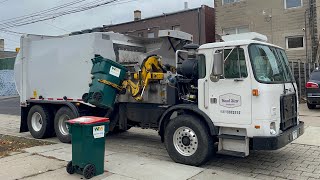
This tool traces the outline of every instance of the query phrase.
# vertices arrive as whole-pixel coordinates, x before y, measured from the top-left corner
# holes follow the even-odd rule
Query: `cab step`
[[[217,152],[218,154],[230,156],[239,157],[246,157],[246,154],[244,152],[240,152],[227,150],[221,150]]]
[[[249,155],[249,138],[245,136],[229,134],[221,134],[218,136],[219,140],[218,150],[217,154],[229,155],[232,156],[241,157],[245,157]]]

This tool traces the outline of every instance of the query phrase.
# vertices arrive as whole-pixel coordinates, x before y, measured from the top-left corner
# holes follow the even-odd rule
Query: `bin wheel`
[[[83,172],[83,176],[87,179],[89,179],[93,177],[93,175],[94,177],[96,173],[96,169],[94,165],[92,164],[88,164],[84,167]]]
[[[69,162],[68,163],[66,169],[66,171],[70,174],[74,174],[75,173],[75,169],[73,165],[72,166],[72,161],[71,161]]]
[[[103,94],[99,92],[95,92],[95,94],[94,92],[92,98],[97,102],[102,102],[103,98]]]

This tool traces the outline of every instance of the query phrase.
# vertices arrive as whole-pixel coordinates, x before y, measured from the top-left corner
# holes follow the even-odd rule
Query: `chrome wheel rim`
[[[179,128],[174,132],[173,139],[173,143],[175,148],[181,155],[186,156],[190,156],[194,154],[197,150],[198,146],[198,139],[195,133],[191,128],[185,127],[184,126]]]
[[[64,114],[65,115],[60,116],[58,123],[59,131],[60,131],[62,135],[67,135],[69,134],[69,130],[67,125],[66,122],[66,121],[71,119],[70,118],[69,116]]]
[[[33,114],[31,118],[31,123],[33,130],[38,132],[39,131],[42,129],[43,124],[43,120],[41,115],[39,114],[41,113],[36,112],[34,113]]]

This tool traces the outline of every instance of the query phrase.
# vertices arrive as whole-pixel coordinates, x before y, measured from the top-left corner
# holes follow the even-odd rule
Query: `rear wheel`
[[[307,107],[310,109],[315,109],[316,107],[316,105],[315,104],[311,104],[307,103]]]
[[[53,119],[52,115],[48,109],[46,107],[38,105],[34,105],[36,106],[32,106],[28,113],[27,122],[28,128],[31,134],[34,138],[41,139],[45,138],[50,137],[54,134],[53,123]]]
[[[76,116],[73,112],[69,107],[61,107],[57,112],[54,119],[54,126],[55,132],[59,140],[64,143],[70,143],[71,141],[71,137],[67,126],[66,121],[76,118]]]
[[[92,164],[88,164],[84,167],[83,172],[83,176],[87,179],[89,179],[96,175],[96,169],[94,165]]]
[[[190,165],[199,166],[205,163],[211,156],[214,150],[214,143],[213,139],[210,135],[208,129],[204,123],[195,116],[187,115],[182,115],[170,120],[166,128],[164,136],[165,140],[165,145],[170,157],[176,162]]]

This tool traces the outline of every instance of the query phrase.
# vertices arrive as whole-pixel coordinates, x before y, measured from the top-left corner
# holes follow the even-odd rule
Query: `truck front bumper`
[[[249,149],[256,150],[275,150],[279,149],[283,147],[302,135],[304,132],[304,122],[300,121],[300,122],[298,125],[291,128],[287,130],[276,136],[272,137],[254,137],[250,139],[251,143],[251,148]]]

